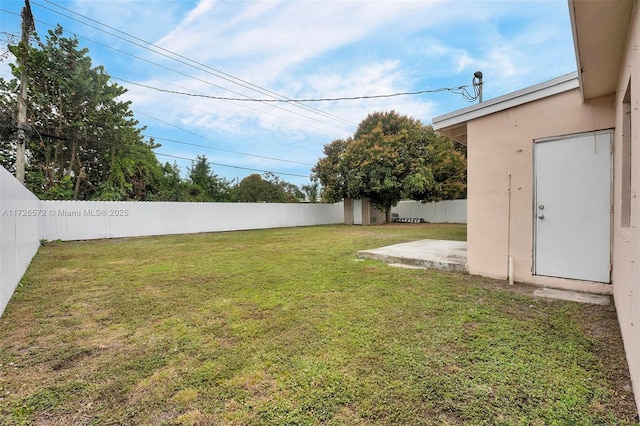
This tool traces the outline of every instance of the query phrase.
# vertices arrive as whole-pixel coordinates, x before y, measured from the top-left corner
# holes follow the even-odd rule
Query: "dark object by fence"
[[[425,223],[424,219],[422,218],[405,218],[395,217],[391,220],[394,222],[403,223]]]

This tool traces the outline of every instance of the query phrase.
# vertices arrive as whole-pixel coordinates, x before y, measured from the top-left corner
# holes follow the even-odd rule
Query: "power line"
[[[290,160],[283,159],[272,157],[255,154],[251,154],[230,150],[222,149],[204,145],[198,144],[172,139],[160,137],[144,134],[142,136],[159,140],[164,141],[203,148],[225,152],[242,155],[271,160],[309,166],[313,166],[313,164]]]
[[[386,98],[397,96],[403,96],[446,91],[463,95],[467,93],[466,86],[462,86],[451,88],[443,88],[432,90],[427,90],[412,92],[405,92],[382,95],[376,95],[349,97],[325,98],[290,99],[276,93],[252,84],[243,80],[195,61],[171,51],[155,45],[125,32],[121,31],[95,20],[67,9],[48,0],[43,0],[48,3],[94,22],[137,40],[178,57],[207,68],[217,73],[221,73],[233,79],[237,81],[231,80],[209,72],[208,73],[222,79],[249,89],[265,94],[281,97],[283,99],[255,99],[241,93],[235,92],[226,88],[167,67],[114,48],[87,38],[88,40],[113,50],[182,75],[215,87],[246,97],[242,98],[223,97],[199,94],[162,89],[113,77],[115,79],[123,81],[135,85],[152,89],[158,91],[189,96],[194,96],[228,101],[247,102],[256,102],[273,103],[277,102],[288,103],[293,103],[300,107],[301,102],[337,101],[361,99]],[[146,49],[152,52],[199,70],[204,71],[200,68],[184,62],[177,59],[121,37],[56,11],[34,2],[38,6],[97,30],[113,36],[135,45]],[[228,151],[243,155],[247,155],[271,159],[278,161],[291,161],[250,154]],[[321,123],[326,124],[316,119],[300,114],[304,118],[312,119]],[[290,110],[283,109],[283,111],[298,114]],[[339,117],[333,116],[347,122],[349,122]],[[237,82],[238,80],[246,84],[241,84]],[[177,126],[173,126],[179,129],[186,131]],[[166,125],[171,123],[164,122]],[[175,141],[177,144],[182,142]],[[216,149],[212,147],[205,148]],[[229,167],[234,167],[232,166],[223,165]]]
[[[335,101],[380,98],[385,98],[408,95],[413,95],[446,91],[453,93],[462,95],[467,101],[472,102],[478,99],[477,84],[473,84],[474,95],[469,94],[466,85],[453,88],[444,88],[432,90],[426,90],[414,92],[407,92],[385,95],[329,98],[295,99],[290,98],[237,77],[162,47],[138,37],[59,5],[50,0],[43,0],[45,2],[107,28],[160,50],[212,71],[210,74],[222,79],[260,93],[279,98],[280,99],[242,99],[218,97],[211,97],[215,99],[276,103],[274,102],[289,103],[330,101]],[[46,7],[36,2],[32,3],[58,14],[86,25],[110,35],[112,35],[128,42],[151,51],[157,54],[161,53],[135,43],[111,33],[105,31]],[[309,108],[324,115],[344,121],[350,124],[354,124],[338,116],[301,104],[300,107]],[[166,55],[162,55],[185,65],[193,66]],[[194,96],[190,94],[174,92],[180,94]],[[194,68],[201,70],[201,68],[195,67]]]
[[[448,92],[461,95],[469,102],[475,101],[479,96],[475,84],[473,85],[474,95],[469,94],[466,85],[455,87],[388,94],[355,96],[351,97],[317,98],[308,98],[296,99],[288,98],[228,74],[146,41],[142,39],[54,3],[49,0],[43,0],[48,3],[79,16],[161,50],[229,77],[246,84],[242,84],[212,73],[208,73],[215,76],[263,94],[267,92],[280,97],[279,99],[268,98],[262,99],[252,98],[246,95],[181,72],[139,57],[126,52],[89,39],[86,39],[100,45],[179,74],[218,88],[232,92],[244,97],[243,98],[216,96],[163,89],[113,76],[111,78],[131,84],[165,93],[227,101],[272,103],[290,103],[304,105],[303,102],[315,102],[355,100],[385,98],[443,92]],[[95,29],[176,61],[203,71],[202,69],[174,58],[91,25],[34,2],[37,5],[45,9]],[[305,118],[316,120],[310,117],[298,114]],[[339,117],[331,115],[341,120],[353,124]]]
[[[185,73],[143,58],[137,56],[130,53],[96,41],[82,35],[81,38],[106,48],[167,70],[214,87],[242,96],[250,97],[244,94],[230,89],[190,75]],[[147,50],[170,59],[220,78],[222,78],[212,73],[170,56],[156,51],[138,43],[136,43],[108,32],[56,11],[40,4],[34,3],[45,9],[105,33],[113,36]],[[295,115],[327,125],[339,127],[309,116],[297,112],[274,106],[276,108]],[[333,116],[328,113],[323,113],[330,118],[344,122],[348,124],[355,124],[338,116]],[[54,28],[55,26],[39,20],[35,21]],[[0,10],[15,15],[15,13],[1,9]],[[262,114],[267,112],[260,111]]]
[[[242,94],[199,78],[157,63],[130,53],[99,42],[83,36],[81,38],[106,48],[161,68],[217,88],[244,96],[246,96]],[[319,120],[315,118],[306,116],[296,112],[287,110],[283,108],[275,107],[277,108],[290,113],[318,122],[318,123],[339,129],[344,130],[345,128]],[[286,121],[297,121],[291,119],[277,116],[266,111],[253,108],[238,104],[238,106],[252,110],[262,114],[270,115]],[[301,121],[298,121],[306,126],[318,129],[320,128]],[[110,75],[109,77],[114,80],[127,81]],[[244,100],[249,100],[246,98],[238,98]],[[53,27],[51,24],[44,24]],[[191,106],[188,108],[196,109]],[[43,23],[43,22],[38,20],[38,22]],[[232,103],[234,101],[227,101]]]
[[[35,2],[33,3],[45,9],[115,37],[135,45],[183,64],[207,73],[216,77],[248,89],[255,91],[264,95],[286,99],[286,97],[277,93],[199,62],[130,34],[59,5],[49,0],[43,0],[46,2],[90,21],[148,45],[174,56],[174,57],[167,55],[140,44],[114,34],[74,18]],[[343,118],[303,104],[295,106],[303,109],[340,121],[350,124],[355,124]],[[227,88],[222,88],[238,95],[250,97],[247,95],[241,94]],[[197,67],[192,64],[198,65]]]
[[[111,50],[134,58],[186,77],[223,90],[242,96],[247,96],[247,98],[237,98],[245,100],[250,97],[243,94],[199,78],[143,58],[122,50],[113,47],[81,35],[81,38]],[[315,121],[321,124],[344,130],[344,127],[340,127],[318,119],[293,111],[281,107],[270,105],[288,113],[294,114],[309,120]],[[131,42],[121,37],[117,37],[119,38],[166,57],[170,59],[175,60],[169,56],[154,51],[136,43]],[[257,112],[263,114],[272,115],[281,119],[291,121],[293,120],[271,114],[265,111],[255,110]],[[55,28],[55,26],[37,19],[36,22]],[[0,11],[10,13],[16,15],[15,13],[1,9]],[[316,128],[315,126],[311,126],[307,123],[299,121],[305,125]],[[340,119],[346,123],[354,124],[346,120]],[[45,7],[45,9],[50,10],[55,13],[60,13]],[[106,32],[95,27],[89,26],[100,31]],[[119,79],[115,77],[109,76],[113,79]],[[67,30],[63,32],[69,33]],[[182,61],[177,61],[183,63]]]
[[[134,85],[166,93],[228,101],[271,103],[292,103],[298,106],[306,106],[301,102],[314,102],[339,101],[386,98],[424,94],[429,93],[448,92],[461,95],[469,102],[477,100],[479,95],[475,79],[473,85],[474,94],[472,95],[467,91],[468,85],[446,88],[442,88],[409,92],[400,92],[391,94],[369,95],[346,97],[322,98],[310,98],[292,99],[211,67],[135,36],[59,5],[49,0],[43,0],[46,2],[97,24],[105,27],[175,56],[213,71],[208,73],[219,78],[252,90],[275,97],[280,99],[267,98],[263,99],[252,98],[246,95],[164,66],[93,40],[83,37],[92,42],[102,46],[179,74],[244,97],[242,98],[226,97],[185,92],[163,89],[113,76],[111,78]],[[127,42],[201,71],[207,71],[193,65],[156,51],[145,46],[131,41],[42,5],[34,1],[33,4],[97,30],[118,38]],[[350,124],[354,124],[340,117],[312,108],[314,110]],[[11,11],[0,10],[5,12],[17,15]],[[223,74],[224,78],[216,74]]]
[[[245,103],[240,104],[232,101],[225,101],[237,106],[251,110],[261,114],[269,115],[277,118],[281,120],[297,123],[299,123],[307,127],[319,130],[323,130],[322,127],[298,120],[281,116],[262,110],[250,107]],[[309,117],[303,116],[319,123],[325,126],[331,127],[342,130],[350,130],[352,129],[332,124]],[[196,108],[190,105],[187,108],[194,111],[200,111],[207,114],[211,114],[211,112],[202,109]],[[110,79],[126,82],[126,80],[116,77],[110,75]],[[282,109],[285,111],[298,115],[298,113]],[[171,83],[166,83],[178,87],[182,87]],[[164,122],[158,119],[156,120]]]
[[[283,159],[272,157],[263,156],[256,154],[251,154],[217,148],[201,145],[184,142],[179,142],[175,140],[165,139],[165,140],[207,148],[211,149],[216,150],[224,151],[242,155],[251,156],[279,161],[311,166],[312,164]],[[215,143],[215,142],[199,134],[174,124],[150,115],[142,112],[136,112],[136,114],[142,115],[174,128],[191,135],[199,138],[208,142]],[[162,140],[164,138],[157,138]],[[146,136],[149,137],[154,137],[152,136]]]
[[[236,169],[243,170],[260,172],[261,173],[271,173],[277,175],[289,176],[298,177],[310,178],[310,175],[305,175],[290,173],[265,170],[236,166],[219,163],[207,161],[208,164],[218,166]],[[192,161],[198,161],[197,159],[161,153],[154,153],[157,155],[177,159]]]
[[[442,88],[408,92],[400,92],[389,94],[367,95],[348,97],[322,98],[281,99],[264,99],[242,98],[222,97],[195,93],[183,92],[160,88],[140,83],[134,82],[121,78],[112,76],[113,79],[127,83],[161,92],[186,96],[197,97],[219,100],[230,101],[252,102],[283,103],[314,102],[337,101],[357,100],[368,99],[385,98],[423,94],[428,93],[448,92],[458,94],[466,93],[467,85],[449,88]]]

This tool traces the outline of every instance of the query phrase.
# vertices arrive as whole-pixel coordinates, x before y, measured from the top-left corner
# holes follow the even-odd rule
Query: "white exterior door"
[[[353,202],[353,224],[356,225],[362,225],[363,218],[362,209],[362,200],[360,199],[355,199]]]
[[[534,171],[535,175],[534,208],[534,274],[540,275],[610,283],[611,221],[611,156],[612,132],[601,132],[575,135],[563,138],[536,141],[534,145]]]

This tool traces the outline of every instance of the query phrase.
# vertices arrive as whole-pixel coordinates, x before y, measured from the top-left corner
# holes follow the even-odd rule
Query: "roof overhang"
[[[467,122],[481,117],[544,98],[575,89],[579,87],[578,74],[574,72],[554,79],[477,104],[433,118],[432,123],[434,130],[456,141],[466,145],[467,141]]]
[[[578,72],[573,73],[478,104],[436,117],[432,120],[433,128],[442,134],[463,144],[467,144],[467,122],[490,114],[580,87],[583,101],[615,93],[633,9],[638,0],[568,0],[569,10],[577,62]]]
[[[587,100],[615,93],[620,68],[624,53],[625,44],[635,0],[569,0],[569,10],[576,54],[577,67],[583,99]]]

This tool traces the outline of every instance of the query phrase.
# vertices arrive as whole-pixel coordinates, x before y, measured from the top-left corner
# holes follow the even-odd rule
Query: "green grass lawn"
[[[394,425],[487,424],[548,425],[633,424],[635,411],[614,308],[532,298],[529,287],[460,274],[394,268],[380,262],[357,259],[357,250],[426,238],[465,240],[466,228],[462,225],[393,225],[367,227],[329,226],[82,242],[49,243],[40,249],[0,321],[0,424],[67,424]]]

